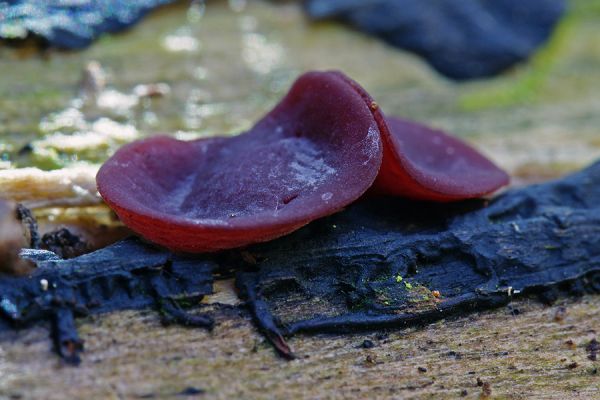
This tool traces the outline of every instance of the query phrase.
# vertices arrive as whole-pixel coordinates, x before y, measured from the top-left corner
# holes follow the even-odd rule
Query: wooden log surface
[[[590,360],[586,347],[600,332],[598,317],[600,296],[587,296],[577,300],[564,300],[550,307],[531,301],[518,302],[500,310],[474,314],[450,321],[441,321],[422,328],[354,335],[297,336],[289,342],[300,358],[292,361],[282,360],[256,331],[246,313],[222,312],[214,332],[176,327],[163,327],[154,312],[121,312],[80,321],[79,326],[86,350],[82,364],[76,368],[64,365],[52,350],[47,331],[41,327],[15,334],[10,341],[2,340],[0,394],[9,398],[41,398],[52,399],[75,398],[177,398],[176,394],[190,387],[203,391],[201,398],[229,399],[234,398],[260,399],[265,398],[483,398],[488,384],[493,398],[525,399],[530,398],[574,398],[591,399],[600,396],[599,362]]]
[[[341,68],[367,87],[387,113],[411,117],[455,132],[473,143],[513,174],[515,184],[546,179],[583,166],[600,156],[597,113],[600,54],[596,38],[600,31],[598,1],[574,1],[572,10],[548,45],[529,63],[496,79],[459,85],[444,81],[414,56],[391,49],[357,33],[332,24],[307,25],[297,5],[252,2],[242,14],[229,10],[226,2],[210,2],[200,23],[192,24],[181,7],[164,9],[125,35],[108,37],[82,53],[50,55],[48,61],[25,50],[0,47],[0,104],[2,115],[0,150],[12,159],[8,168],[34,167],[40,183],[63,182],[48,188],[49,205],[90,205],[93,171],[70,181],[60,179],[60,174],[100,162],[121,143],[121,137],[92,122],[106,117],[135,137],[161,131],[174,132],[181,138],[241,130],[270,108],[301,69]],[[600,362],[591,359],[590,343],[600,335],[600,296],[562,299],[550,307],[525,299],[498,310],[471,314],[417,328],[346,335],[295,336],[289,343],[300,357],[292,362],[281,359],[256,331],[247,312],[230,308],[237,300],[230,281],[218,281],[215,294],[205,301],[218,317],[214,332],[162,325],[155,311],[127,311],[89,317],[76,321],[86,349],[80,367],[67,366],[55,354],[45,326],[0,335],[0,398],[47,399],[80,398],[208,398],[507,398],[600,399]],[[85,121],[75,128],[55,127],[69,114],[80,74],[90,60],[98,60],[108,73],[108,89],[100,93],[105,101],[119,99],[114,106],[77,110]],[[126,98],[139,83],[169,82],[172,93],[163,99],[142,102],[132,107]],[[44,206],[44,190],[30,188],[7,168],[1,175],[17,189],[11,197]],[[75,153],[54,146],[49,138],[59,130],[72,129],[74,137],[96,137]],[[56,226],[60,221],[76,226],[77,209],[57,210],[38,210],[42,226]],[[189,44],[196,38],[201,41],[201,51],[173,50],[178,38]],[[29,142],[35,146],[30,155],[16,155]],[[71,187],[86,187],[85,197]],[[353,48],[352,52],[334,52],[330,49]]]

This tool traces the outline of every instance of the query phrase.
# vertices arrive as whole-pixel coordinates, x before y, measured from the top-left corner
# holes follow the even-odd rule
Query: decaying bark
[[[23,203],[30,208],[37,208],[55,206],[82,206],[99,204],[101,200],[96,190],[95,183],[96,166],[78,166],[54,171],[43,171],[37,168],[23,168],[16,170],[8,170],[0,171],[0,185],[3,197],[10,200]]]
[[[203,296],[212,292],[212,278],[213,262],[177,256],[145,244],[136,239],[129,239],[95,252],[68,260],[61,259],[51,251],[30,249],[22,251],[21,256],[35,262],[39,268],[29,277],[5,277],[0,280],[0,315],[14,327],[23,327],[36,322],[48,320],[52,322],[52,333],[57,351],[69,362],[78,363],[82,345],[73,322],[73,317],[122,309],[136,309],[154,307],[163,313],[166,322],[175,322],[187,325],[212,327],[211,317],[189,315],[181,308],[190,303],[197,303]]]
[[[76,363],[81,344],[73,323],[74,315],[123,309],[158,308],[167,320],[190,325],[210,327],[213,321],[207,316],[187,313],[184,308],[212,291],[212,273],[218,269],[222,273],[237,268],[237,286],[253,312],[260,329],[283,356],[294,357],[283,336],[301,332],[344,332],[421,324],[451,315],[505,304],[515,297],[537,293],[547,300],[557,293],[564,292],[573,295],[600,291],[600,162],[585,170],[560,180],[508,192],[487,204],[483,201],[438,205],[391,199],[370,199],[354,205],[343,212],[315,222],[285,238],[244,249],[203,256],[177,256],[134,239],[129,239],[89,254],[68,260],[61,259],[54,253],[42,250],[26,250],[22,256],[38,264],[38,270],[28,278],[7,277],[0,279],[0,316],[15,327],[43,320],[54,320],[53,333],[59,354]]]
[[[600,291],[600,162],[585,170],[560,180],[508,192],[486,205],[482,203],[445,204],[439,205],[406,202],[395,199],[372,200],[354,205],[344,212],[319,221],[290,236],[252,249],[253,258],[265,260],[238,276],[237,285],[251,306],[260,327],[281,351],[282,336],[302,332],[344,332],[423,323],[457,313],[507,304],[515,296],[539,293],[548,298],[556,290],[577,294]]]
[[[26,232],[25,232],[19,219],[21,219],[19,206],[12,202],[0,199],[0,272],[16,274],[21,274],[28,271],[32,267],[30,263],[19,258],[18,254],[21,249],[35,243],[37,238],[32,236],[27,244]],[[27,220],[22,222],[27,225]]]

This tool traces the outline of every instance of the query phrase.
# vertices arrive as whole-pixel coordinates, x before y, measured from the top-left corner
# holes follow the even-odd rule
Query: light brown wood
[[[205,16],[198,22],[190,22],[181,8],[170,8],[154,15],[126,34],[107,37],[83,52],[51,55],[48,61],[36,56],[23,59],[12,49],[0,48],[0,150],[14,155],[25,142],[43,143],[47,152],[33,152],[31,160],[15,165],[2,161],[0,168],[31,166],[59,169],[52,171],[9,169],[0,171],[0,187],[12,198],[40,205],[82,205],[96,202],[93,178],[96,167],[81,162],[100,163],[119,143],[115,140],[102,142],[98,133],[71,164],[55,157],[52,132],[39,132],[40,121],[71,107],[82,69],[92,60],[97,60],[108,73],[99,90],[112,89],[128,94],[140,83],[170,82],[171,93],[128,115],[126,123],[135,126],[140,136],[167,131],[184,138],[239,131],[251,124],[277,101],[300,70],[340,68],[365,86],[387,113],[412,118],[448,130],[472,142],[513,175],[515,185],[550,178],[581,167],[600,156],[598,105],[600,74],[598,0],[572,0],[572,10],[554,38],[531,62],[497,78],[458,85],[441,78],[420,59],[335,24],[308,24],[297,4],[276,5],[259,1],[249,2],[245,13],[231,12],[225,2],[208,2]],[[511,304],[517,315],[505,308],[432,324],[422,328],[390,331],[387,338],[378,338],[378,333],[338,336],[299,336],[289,341],[300,358],[290,362],[280,359],[256,332],[245,313],[223,312],[214,331],[162,326],[154,311],[120,312],[78,320],[86,348],[80,368],[65,366],[53,351],[45,327],[0,334],[0,399],[105,399],[172,398],[188,387],[205,390],[205,399],[454,398],[481,398],[488,383],[493,399],[600,399],[600,362],[590,360],[585,348],[592,338],[600,336],[600,295],[564,300],[549,308],[529,299]],[[38,210],[42,224],[80,226],[77,208],[58,218],[53,210]],[[170,51],[164,40],[179,36],[200,38],[198,52]],[[88,125],[100,117],[123,118],[117,109],[83,110]],[[236,302],[230,286],[218,284],[218,293],[206,302]],[[359,345],[370,339],[376,346],[366,350]],[[255,64],[268,55],[269,64]]]
[[[587,296],[579,300],[566,300],[548,308],[533,301],[513,302],[512,308],[473,314],[453,321],[443,321],[421,328],[351,335],[298,336],[289,341],[300,358],[288,362],[276,356],[271,347],[258,335],[246,316],[221,315],[214,332],[176,327],[163,328],[154,312],[122,312],[85,319],[79,325],[86,349],[82,365],[77,368],[64,365],[52,351],[46,330],[37,328],[0,341],[0,397],[59,399],[70,398],[134,399],[152,395],[156,398],[170,398],[190,386],[207,392],[199,398],[213,399],[380,398],[481,398],[483,391],[477,380],[489,384],[493,399],[600,399],[600,361],[591,361],[585,348],[592,338],[600,336],[600,296]],[[375,346],[369,349],[362,348],[363,340],[371,340]]]

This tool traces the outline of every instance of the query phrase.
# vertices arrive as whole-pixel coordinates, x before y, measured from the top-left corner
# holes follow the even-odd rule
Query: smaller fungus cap
[[[434,201],[454,201],[477,198],[495,191],[509,182],[509,176],[491,161],[465,142],[442,131],[431,128],[421,124],[394,117],[385,116],[373,98],[357,83],[341,73],[336,72],[340,77],[348,82],[361,96],[370,109],[378,125],[384,149],[382,165],[371,192],[381,194],[400,196],[416,199]]]

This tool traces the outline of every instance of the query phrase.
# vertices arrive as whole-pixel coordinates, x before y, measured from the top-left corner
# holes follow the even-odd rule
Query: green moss
[[[64,158],[60,154],[55,149],[49,148],[43,149],[37,149],[33,151],[29,158],[29,163],[43,170],[53,170],[62,168],[69,162]]]

